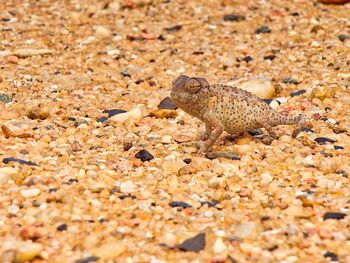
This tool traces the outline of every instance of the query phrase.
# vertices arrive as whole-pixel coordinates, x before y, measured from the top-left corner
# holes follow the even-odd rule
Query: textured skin
[[[305,123],[302,115],[295,117],[277,112],[261,99],[251,93],[235,87],[217,84],[210,85],[206,79],[202,78],[189,77],[185,75],[181,75],[172,82],[171,98],[177,106],[189,114],[202,120],[205,124],[206,128],[205,132],[201,135],[203,141],[199,142],[199,153],[207,152],[223,132],[225,131],[231,134],[237,134],[259,128],[265,128],[273,139],[277,137],[272,127],[280,125],[298,124],[292,136],[296,137]]]

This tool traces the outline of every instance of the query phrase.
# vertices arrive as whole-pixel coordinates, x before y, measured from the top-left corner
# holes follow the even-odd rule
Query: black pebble
[[[187,164],[191,163],[192,160],[190,158],[186,158],[182,161],[185,162]]]
[[[319,145],[323,145],[327,143],[327,142],[332,143],[336,142],[335,141],[329,138],[325,137],[319,137],[315,139],[315,143],[316,141]]]
[[[300,83],[294,79],[290,77],[287,77],[283,79],[282,82],[282,83],[289,84],[295,84],[296,85]]]
[[[49,188],[49,193],[52,193],[57,191],[57,188]]]
[[[302,129],[303,132],[308,132],[313,133],[313,130],[311,128],[305,127],[303,128]]]
[[[159,35],[158,40],[163,41],[167,40],[166,39],[163,35]]]
[[[136,158],[141,160],[142,162],[149,161],[153,159],[154,159],[154,157],[151,153],[144,149],[142,150],[141,150],[135,154],[135,156]]]
[[[306,91],[305,89],[301,89],[301,90],[294,92],[293,92],[290,94],[292,98],[293,97],[298,96],[307,92]]]
[[[209,208],[210,207],[215,207],[218,203],[219,205],[219,201],[215,199],[211,200],[213,201],[205,201],[201,202],[201,206],[203,206],[207,204]]]
[[[224,18],[223,16],[224,21],[234,21],[236,22],[245,20],[245,16],[234,14],[226,14],[225,16],[224,14]]]
[[[324,152],[320,152],[323,156],[328,157],[333,157],[333,154],[331,153]]]
[[[280,106],[281,104],[282,103],[278,100],[270,99],[263,99],[263,101],[267,103],[269,105],[274,101],[278,103]]]
[[[348,173],[344,170],[339,170],[335,172],[337,173],[335,174],[337,174],[343,177],[347,178],[348,177]]]
[[[33,166],[37,166],[38,165],[34,162],[24,160],[15,158],[13,157],[7,157],[5,158],[4,158],[2,162],[5,164],[8,164],[10,162],[17,162],[21,164]]]
[[[350,35],[340,34],[339,36],[338,34],[338,39],[343,42],[344,41],[348,39],[350,39]]]
[[[136,196],[134,195],[126,194],[122,194],[124,195],[120,195],[119,197],[122,201],[123,200],[127,198],[131,198],[132,200],[136,199]]]
[[[336,254],[332,252],[327,251],[324,255],[325,258],[330,258],[332,262],[333,261],[337,261],[339,260],[337,254]]]
[[[299,16],[301,15],[297,12],[293,12],[292,11],[291,16]]]
[[[58,226],[57,229],[59,231],[64,231],[68,229],[68,228],[67,224],[62,224]]]
[[[263,135],[263,131],[259,128],[255,129],[251,131],[249,131],[249,134],[253,136],[256,136]]]
[[[100,218],[98,221],[101,223],[108,222],[108,219],[104,218]]]
[[[270,216],[263,216],[259,219],[262,221],[266,221],[270,219]]]
[[[181,244],[177,245],[177,248],[183,251],[195,252],[199,252],[199,251],[204,249],[206,244],[205,237],[205,233],[201,233],[193,237],[182,242]]]
[[[105,122],[108,118],[106,117],[102,117],[100,118],[99,119],[98,117],[97,122],[101,123]]]
[[[332,109],[331,108],[327,106],[327,107],[324,108],[326,112],[330,112]]]
[[[86,263],[95,262],[99,260],[99,257],[94,256],[91,256],[81,259],[75,261],[75,263]]]
[[[342,150],[345,148],[342,146],[334,145],[334,149],[337,150]]]
[[[262,27],[257,28],[255,32],[256,34],[267,33],[271,33],[271,29],[269,27],[265,26],[260,26]]]
[[[103,113],[107,113],[109,118],[115,115],[127,112],[127,111],[120,109],[112,109],[110,110],[104,110]]]
[[[250,56],[247,56],[242,59],[242,60],[246,62],[247,63],[253,60],[254,59]]]
[[[131,76],[126,68],[125,70],[124,70],[120,72],[123,77],[127,77],[131,78]]]
[[[160,103],[159,102],[158,109],[165,109],[176,110],[177,108],[177,107],[171,99],[170,97],[168,97],[164,98]]]
[[[273,60],[277,57],[274,55],[267,55],[262,58],[265,60]]]
[[[68,120],[71,121],[76,121],[76,118],[72,117],[68,117]]]
[[[339,220],[344,218],[347,214],[340,212],[326,212],[323,217],[323,220],[334,219]]]
[[[176,25],[174,26],[165,28],[163,29],[169,33],[173,33],[177,32],[182,29],[182,25]]]
[[[186,203],[187,202],[177,201],[172,201],[168,203],[170,204],[169,205],[172,207],[178,207],[185,208],[189,208],[192,206]]]

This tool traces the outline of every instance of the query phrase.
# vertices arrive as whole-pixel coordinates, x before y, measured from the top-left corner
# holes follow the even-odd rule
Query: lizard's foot
[[[235,140],[245,134],[244,133],[244,132],[240,133],[236,133],[228,134],[226,137],[226,139],[232,142],[235,141]]]
[[[198,140],[203,141],[207,140],[210,136],[210,134],[206,131],[200,131],[198,135]]]
[[[195,144],[195,145],[198,150],[198,152],[196,152],[200,155],[203,155],[209,150],[208,147],[207,143],[203,141],[197,141]]]
[[[311,122],[310,121],[306,121],[304,117],[302,115],[301,118],[294,130],[293,129],[292,136],[294,138],[296,138],[302,130],[304,128],[312,128],[313,126]]]

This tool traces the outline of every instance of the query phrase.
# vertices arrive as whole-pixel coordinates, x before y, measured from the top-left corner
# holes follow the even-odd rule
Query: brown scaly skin
[[[201,120],[205,123],[205,131],[199,143],[199,153],[204,153],[208,151],[217,140],[221,134],[225,131],[231,134],[238,134],[258,128],[265,128],[272,138],[277,138],[276,134],[271,127],[281,125],[298,124],[291,136],[296,137],[305,125],[305,118],[301,115],[294,117],[279,113],[273,109],[261,99],[254,95],[248,92],[238,88],[225,85],[216,84],[210,85],[207,80],[203,78],[191,77],[184,75],[179,75],[172,83],[171,98],[177,106],[189,114]]]

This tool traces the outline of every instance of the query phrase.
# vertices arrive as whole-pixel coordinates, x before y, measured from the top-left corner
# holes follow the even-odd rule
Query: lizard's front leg
[[[200,131],[199,133],[198,140],[200,141],[204,141],[206,140],[211,136],[212,132],[212,127],[209,123],[205,123],[205,131]]]
[[[207,152],[217,140],[223,132],[224,130],[224,126],[219,120],[214,117],[209,117],[207,118],[206,119],[206,123],[208,123],[213,129],[210,136],[207,141],[203,142],[201,142],[200,147],[198,153],[201,154]]]
[[[262,127],[265,128],[266,131],[268,132],[269,136],[262,139],[263,143],[267,144],[271,144],[273,140],[277,138],[277,135],[270,124],[266,121],[264,121],[266,120],[262,121],[258,124]]]

